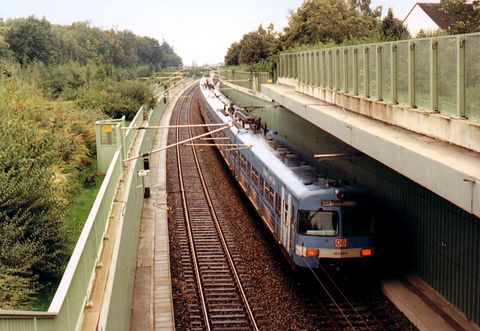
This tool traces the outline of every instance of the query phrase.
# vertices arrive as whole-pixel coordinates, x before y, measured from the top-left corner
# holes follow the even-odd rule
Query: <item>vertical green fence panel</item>
[[[408,77],[409,69],[409,42],[398,42],[397,45],[397,81],[396,79],[397,87],[397,98],[399,104],[408,105],[409,99],[409,75]]]
[[[325,71],[325,62],[326,58],[325,51],[321,51],[320,54],[320,60],[319,58],[320,64],[320,86],[324,88],[327,87],[326,83],[327,79],[326,77],[327,75]]]
[[[365,87],[365,47],[363,46],[357,46],[357,51],[358,71],[358,94],[362,96],[366,96]]]
[[[335,50],[331,49],[328,51],[329,59],[329,74],[330,78],[329,87],[330,89],[334,89],[336,85],[336,60],[336,54]]]
[[[337,59],[338,59],[338,65],[337,63],[339,73],[338,76],[338,80],[337,89],[341,91],[345,91],[346,89],[344,84],[346,83],[345,80],[345,71],[346,69],[344,65],[345,56],[344,49],[340,47],[339,51]]]
[[[392,102],[392,98],[391,73],[391,55],[392,43],[382,44],[382,87],[381,85],[382,91],[382,99],[387,102]]]
[[[415,47],[415,98],[416,106],[420,108],[427,109],[431,108],[431,104],[430,77],[430,72],[431,50],[430,52],[431,44],[430,39],[426,39],[417,41]]]
[[[456,37],[451,37],[447,38],[439,38],[438,43],[438,80],[439,84],[438,89],[438,95],[439,111],[444,114],[447,114],[452,116],[456,116],[457,92],[457,83],[456,79],[457,75],[457,41]]]
[[[354,48],[352,47],[347,48],[348,54],[347,53],[348,62],[347,67],[348,65],[347,74],[348,80],[347,85],[347,89],[348,93],[353,94],[354,94],[354,64],[353,66],[354,58]]]
[[[314,51],[313,63],[314,79],[314,85],[317,86],[319,85],[319,68],[318,55],[318,51]]]
[[[466,91],[465,116],[471,120],[480,121],[480,62],[479,58],[480,44],[480,38],[479,34],[474,36],[466,37],[465,46],[465,68],[467,68],[465,75],[465,87]]]
[[[294,79],[298,79],[297,61],[297,54],[295,53],[291,53],[293,54],[290,54],[292,62],[292,78]]]
[[[314,61],[314,51],[311,51],[309,54],[310,57],[308,65],[309,69],[309,83],[310,85],[314,85],[315,83],[315,78]]]
[[[371,98],[375,98],[378,96],[377,93],[377,74],[376,76],[377,68],[376,62],[377,60],[377,45],[373,45],[368,47],[369,61],[369,69],[368,67],[369,73],[369,93],[368,93]]]

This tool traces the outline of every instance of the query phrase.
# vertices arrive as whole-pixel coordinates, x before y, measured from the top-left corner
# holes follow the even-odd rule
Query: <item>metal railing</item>
[[[391,42],[319,49],[280,54],[277,69],[278,77],[296,80],[300,84],[315,86],[348,94],[425,110],[459,118],[464,118],[473,121],[480,121],[480,64],[478,52],[480,45],[480,33],[463,35],[447,36]]]
[[[25,330],[45,331],[58,330],[73,330],[77,329],[81,314],[87,301],[97,262],[103,243],[103,239],[109,215],[116,191],[118,181],[122,175],[122,154],[120,149],[115,152],[109,167],[93,206],[70,259],[58,288],[47,312],[19,311],[0,311],[0,330],[4,331]]]
[[[261,84],[270,83],[272,80],[272,75],[268,72],[259,72],[236,70],[220,70],[220,75],[224,77],[227,81],[231,83],[248,89],[252,91],[260,92]]]

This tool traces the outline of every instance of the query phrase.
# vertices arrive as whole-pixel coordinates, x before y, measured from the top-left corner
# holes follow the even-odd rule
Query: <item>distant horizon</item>
[[[65,25],[81,22],[103,30],[130,31],[137,35],[156,39],[161,43],[164,39],[182,59],[184,66],[190,66],[195,62],[198,66],[223,64],[225,54],[232,43],[240,40],[244,34],[256,30],[261,23],[264,27],[273,22],[276,31],[281,32],[288,23],[289,10],[296,10],[301,4],[303,0],[279,0],[274,2],[266,0],[248,0],[242,1],[222,0],[205,0],[201,2],[190,0],[182,0],[175,2],[159,3],[155,0],[140,0],[134,2],[130,0],[86,0],[81,3],[69,0],[50,0],[44,3],[34,0],[18,0],[3,4],[0,10],[0,17],[4,20],[33,16],[40,19],[44,18],[52,24]],[[385,16],[389,6],[393,8],[395,16],[402,20],[417,1],[372,0],[372,8],[381,5]],[[63,10],[68,6],[69,10]]]

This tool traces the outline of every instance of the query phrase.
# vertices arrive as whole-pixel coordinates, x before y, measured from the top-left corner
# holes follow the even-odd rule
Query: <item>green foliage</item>
[[[326,48],[341,45],[347,46],[368,43],[375,43],[410,38],[409,33],[400,20],[394,18],[391,9],[383,20],[380,19],[382,7],[371,8],[371,0],[349,0],[345,1],[329,0],[305,0],[298,8],[290,13],[288,26],[284,30],[282,34],[274,33],[272,24],[266,31],[260,25],[259,30],[245,34],[241,40],[232,44],[228,50],[225,59],[225,65],[240,65],[241,70],[254,71],[271,71],[273,63],[277,61],[276,56],[281,49],[293,52],[310,49]],[[245,68],[244,64],[249,64]]]
[[[40,20],[32,17],[23,18],[7,21],[4,32],[4,37],[10,48],[13,52],[17,60],[22,64],[30,63],[36,61],[41,61],[45,63],[54,63],[58,55],[56,51],[58,50],[57,40],[49,22],[45,19]]]
[[[417,33],[416,38],[426,38],[444,36],[449,34],[445,31],[441,29],[433,30],[429,30],[425,31],[422,29]]]
[[[469,1],[463,0],[440,0],[442,10],[448,15],[453,16],[455,23],[450,26],[448,30],[448,34],[459,34],[475,32],[480,32],[480,1],[478,0]]]
[[[23,272],[15,269],[6,267],[0,262],[0,309],[29,309],[35,300],[36,291],[38,290],[38,283],[30,277],[26,276],[24,270]]]
[[[284,34],[282,39],[284,48],[289,48],[297,45],[304,44],[314,45],[320,43],[326,43],[332,41],[338,44],[347,39],[356,38],[365,38],[371,36],[376,29],[379,23],[377,10],[373,11],[365,9],[369,1],[357,2],[351,1],[348,3],[343,1],[329,0],[306,0],[298,9],[290,14],[288,26],[284,29]]]
[[[2,146],[0,156],[0,308],[28,308],[32,303],[36,291],[40,289],[63,268],[67,258],[66,248],[68,244],[65,227],[65,212],[72,195],[87,182],[92,181],[91,156],[95,154],[95,137],[93,121],[103,118],[100,112],[89,110],[80,111],[72,103],[46,100],[33,81],[25,79],[24,70],[10,64],[7,69],[12,75],[0,77],[0,142]]]
[[[126,120],[132,120],[139,108],[144,104],[152,105],[153,99],[152,91],[146,82],[136,81],[119,81],[109,80],[90,85],[79,97],[77,104],[83,109],[100,109],[111,118],[120,118],[125,115]]]
[[[240,43],[236,42],[234,42],[229,48],[226,55],[224,59],[225,65],[239,65],[239,56],[241,48]]]
[[[48,64],[63,64],[72,61],[78,62],[84,65],[88,63],[111,65],[118,67],[134,67],[138,65],[150,65],[160,68],[183,65],[181,59],[169,44],[164,41],[161,44],[153,38],[136,36],[131,31],[104,31],[94,27],[90,27],[88,23],[82,22],[74,23],[68,26],[52,25],[45,19],[39,19],[32,17],[7,20],[0,31],[0,35],[4,35],[4,41],[0,40],[0,58],[10,57],[10,50],[20,64],[27,64],[39,61]]]
[[[40,293],[52,293],[60,274],[77,239],[98,188],[94,158],[96,153],[95,122],[108,116],[132,118],[142,104],[151,105],[154,99],[148,81],[142,78],[152,76],[159,67],[181,65],[181,60],[167,43],[144,37],[138,37],[127,31],[105,31],[90,27],[85,23],[75,23],[70,26],[51,25],[48,21],[30,17],[0,22],[0,143],[3,147],[0,151],[0,309],[20,308],[29,309],[41,302],[44,306],[46,301],[35,298]]]
[[[251,64],[266,60],[277,52],[279,48],[279,39],[277,34],[273,31],[274,27],[271,23],[266,31],[261,24],[256,31],[246,33],[238,43],[233,43],[230,47],[225,57],[225,63],[228,65]]]
[[[381,26],[381,34],[384,40],[388,41],[392,41],[405,39],[409,39],[411,36],[407,29],[400,20],[393,16],[393,12],[391,8],[389,8],[388,13],[382,21]]]

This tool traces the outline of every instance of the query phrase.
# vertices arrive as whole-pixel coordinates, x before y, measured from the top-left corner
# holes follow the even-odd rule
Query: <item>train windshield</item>
[[[374,234],[374,220],[372,216],[369,212],[365,210],[355,209],[345,210],[342,215],[342,231],[344,236],[366,236]]]
[[[338,214],[335,212],[318,210],[320,211],[307,211],[301,210],[298,215],[299,225],[299,233],[306,235],[329,236],[334,236],[338,235]]]

